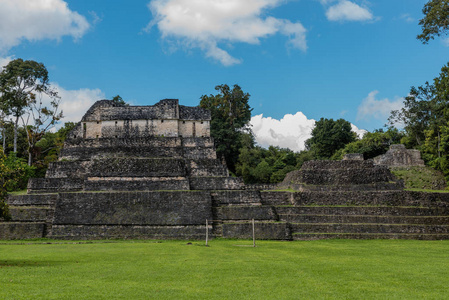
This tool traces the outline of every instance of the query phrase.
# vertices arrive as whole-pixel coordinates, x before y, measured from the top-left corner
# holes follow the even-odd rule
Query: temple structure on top
[[[168,137],[210,137],[210,122],[211,118],[210,111],[197,107],[191,107],[179,105],[178,99],[164,99],[152,106],[129,106],[118,104],[112,101],[106,100],[97,101],[87,112],[82,119],[75,130],[71,132],[70,138],[116,138],[159,136]]]
[[[0,239],[22,239],[47,237],[58,239],[203,239],[207,231],[212,237],[235,238],[252,238],[254,233],[257,239],[293,240],[332,238],[362,238],[449,239],[449,194],[404,191],[402,182],[393,176],[387,166],[376,165],[375,161],[365,161],[361,154],[350,154],[342,161],[309,161],[304,163],[301,169],[289,173],[281,185],[282,190],[269,190],[264,186],[246,186],[240,178],[230,176],[225,164],[217,157],[213,139],[210,135],[211,113],[203,108],[181,106],[176,99],[165,99],[151,106],[127,106],[108,100],[97,101],[68,135],[57,161],[50,163],[45,178],[33,178],[28,181],[28,194],[10,195],[8,200],[12,221],[0,221]],[[401,163],[419,162],[419,153],[407,151],[399,147],[393,147],[381,161]]]

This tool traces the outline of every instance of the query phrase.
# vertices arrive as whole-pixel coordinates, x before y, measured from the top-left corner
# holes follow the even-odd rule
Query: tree
[[[337,160],[342,159],[345,154],[354,153],[360,153],[364,155],[364,159],[370,159],[375,157],[379,155],[385,154],[389,149],[390,145],[400,143],[405,134],[397,129],[391,127],[386,131],[379,129],[373,131],[373,132],[366,132],[362,138],[348,144],[343,148],[338,151],[334,154],[332,158]]]
[[[57,93],[51,89],[49,82],[48,72],[43,64],[30,60],[25,61],[21,59],[15,59],[5,66],[0,74],[0,102],[3,103],[4,108],[11,116],[15,118],[14,127],[14,152],[17,152],[17,132],[19,119],[24,115],[26,110],[33,101],[36,101],[36,94],[45,94],[51,98],[57,97]]]
[[[431,38],[433,40],[436,36],[440,36],[448,33],[449,25],[449,0],[429,0],[424,6],[422,11],[425,16],[421,19],[419,23],[422,27],[422,33],[417,36],[417,37],[423,44],[427,44]]]
[[[112,100],[115,103],[121,105],[125,105],[127,106],[126,102],[123,99],[120,95],[117,95],[113,97]]]
[[[43,102],[42,97],[38,100],[33,96],[29,101],[25,116],[21,117],[23,125],[27,132],[28,151],[28,165],[32,165],[33,158],[36,154],[36,145],[48,130],[52,129],[63,116],[62,112],[59,109],[60,98],[55,95],[47,107]]]
[[[219,93],[216,95],[203,95],[201,98],[200,107],[211,110],[211,135],[215,141],[218,156],[224,158],[230,171],[235,173],[235,165],[238,159],[239,153],[242,143],[242,134],[250,131],[249,124],[252,109],[250,107],[248,102],[250,97],[249,93],[244,93],[239,85],[234,85],[232,91],[228,85],[225,84],[214,87]]]
[[[312,151],[316,159],[329,159],[338,150],[342,148],[347,144],[356,140],[356,133],[352,132],[351,123],[343,119],[339,119],[335,121],[331,119],[322,118],[318,121],[316,121],[314,129],[312,131],[312,137],[305,141],[306,149]]]
[[[408,146],[412,146],[421,145],[425,139],[425,135],[424,131],[432,124],[433,124],[438,120],[437,111],[437,104],[438,100],[436,96],[436,90],[434,85],[426,82],[424,86],[419,86],[418,88],[412,87],[408,96],[404,98],[404,106],[399,110],[391,111],[390,117],[388,119],[388,123],[390,126],[394,126],[398,124],[402,125],[408,136],[412,138]]]

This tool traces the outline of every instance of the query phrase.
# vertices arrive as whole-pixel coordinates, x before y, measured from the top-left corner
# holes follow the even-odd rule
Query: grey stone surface
[[[44,234],[45,227],[45,223],[35,223],[27,222],[23,223],[15,222],[10,222],[4,223],[0,222],[0,240],[8,240],[25,239],[29,239],[42,238]]]
[[[116,193],[112,192],[94,193],[61,193],[56,205],[55,214],[53,224],[56,225],[172,225],[198,225],[205,224],[206,219],[212,220],[212,202],[209,193],[205,192],[188,191],[184,192],[166,191],[168,192],[138,192]]]
[[[258,240],[262,239],[279,240],[289,240],[292,238],[290,228],[287,223],[279,222],[255,222],[255,236]],[[224,223],[222,228],[224,238],[231,238],[252,239],[252,225],[250,222],[240,223]]]
[[[399,144],[394,144],[396,145],[391,145],[389,149],[386,154],[375,157],[374,160],[375,164],[380,165],[384,165],[389,167],[402,166],[425,166],[424,162],[421,158],[420,150],[406,149],[405,145]]]

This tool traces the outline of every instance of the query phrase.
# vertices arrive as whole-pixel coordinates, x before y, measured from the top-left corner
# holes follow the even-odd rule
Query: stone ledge
[[[45,223],[28,223],[8,222],[0,223],[0,240],[28,239],[40,238],[44,237]]]
[[[258,220],[271,220],[276,221],[277,219],[276,214],[272,206],[256,206],[233,206],[221,207],[217,208],[218,218],[222,220],[249,220],[253,219]]]
[[[61,193],[56,206],[53,225],[173,225],[199,225],[204,224],[206,219],[212,220],[212,207],[210,193],[206,192],[182,191],[156,191],[152,192],[130,192],[126,193],[112,192]]]
[[[282,240],[291,240],[291,234],[289,225],[287,223],[279,222],[255,222],[255,238],[261,240],[259,239]],[[222,224],[223,237],[225,238],[252,239],[252,224],[247,222],[243,223],[226,223]]]
[[[48,237],[55,239],[114,239],[118,238],[123,239],[199,239],[205,239],[206,233],[206,226],[126,226],[116,225],[118,226],[104,225],[95,226],[91,225],[53,225],[51,235]],[[210,233],[212,231],[210,226],[209,231]],[[212,234],[208,237],[212,238]]]

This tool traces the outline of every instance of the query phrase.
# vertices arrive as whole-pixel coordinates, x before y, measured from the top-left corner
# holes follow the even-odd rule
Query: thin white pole
[[[253,247],[256,247],[255,240],[255,222],[253,218],[252,220],[252,229],[253,243]]]
[[[208,246],[208,221],[206,218],[206,246]]]

